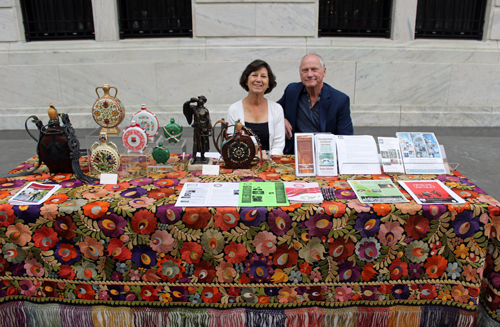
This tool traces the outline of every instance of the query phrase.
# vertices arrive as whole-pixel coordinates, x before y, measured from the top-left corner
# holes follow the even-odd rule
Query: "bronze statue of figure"
[[[203,106],[207,100],[204,96],[200,96],[197,98],[192,98],[184,103],[183,108],[183,112],[189,125],[193,122],[193,115],[194,117],[194,122],[191,126],[194,128],[193,145],[193,158],[191,162],[193,164],[205,164],[209,162],[205,157],[205,152],[209,152],[210,148],[209,138],[212,132],[212,127],[208,109]],[[201,157],[196,156],[197,152],[200,152]],[[195,105],[191,103],[196,103]]]

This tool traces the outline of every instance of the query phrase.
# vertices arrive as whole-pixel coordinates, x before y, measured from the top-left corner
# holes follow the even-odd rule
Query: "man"
[[[297,132],[309,133],[320,132],[329,132],[338,135],[353,135],[353,128],[350,113],[350,104],[349,97],[345,94],[333,88],[322,81],[326,73],[326,68],[323,60],[319,55],[313,54],[309,54],[303,57],[300,67],[300,71],[301,83],[290,83],[285,90],[284,94],[278,102],[284,109],[285,118],[286,144],[284,150],[285,154],[294,154],[294,141],[293,134]]]

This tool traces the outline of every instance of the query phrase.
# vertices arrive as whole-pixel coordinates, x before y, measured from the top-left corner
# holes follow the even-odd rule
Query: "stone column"
[[[99,42],[111,41],[115,41],[119,40],[119,32],[118,17],[117,2],[114,0],[92,0],[93,13],[95,34],[95,40]]]
[[[483,36],[484,34],[483,40],[500,40],[500,0],[490,0],[487,4],[486,12],[485,17],[485,24],[483,30]]]
[[[417,4],[418,0],[394,0],[393,5],[391,25],[391,37],[393,40],[404,41],[410,41],[414,40],[416,16],[417,12]]]

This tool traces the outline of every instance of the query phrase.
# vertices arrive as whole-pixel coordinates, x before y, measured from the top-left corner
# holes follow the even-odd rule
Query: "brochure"
[[[211,206],[216,207],[222,207],[226,206],[233,207],[238,207],[239,187],[239,183],[185,183],[175,205],[177,207],[207,207]]]
[[[433,133],[396,133],[400,146],[406,174],[445,174],[446,170],[438,141]]]
[[[348,180],[348,182],[352,188],[355,192],[360,202],[365,203],[382,203],[405,202],[409,202],[405,197],[394,184],[391,180]]]
[[[317,182],[308,183],[300,182],[285,182],[286,195],[290,203],[322,203],[324,199],[323,198],[321,190]]]
[[[286,194],[285,186],[283,182],[243,182],[239,184],[239,201],[238,203],[240,207],[250,206],[255,207],[290,206]]]
[[[378,152],[374,137],[369,135],[351,135],[347,136],[341,135],[336,135],[336,141],[338,160],[339,174],[381,174],[379,155]]]
[[[420,180],[418,181],[398,181],[404,188],[413,198],[418,204],[453,204],[466,203],[463,199],[438,180]]]
[[[295,133],[295,156],[296,176],[316,176],[315,167],[315,161],[314,138],[314,134],[310,133]]]
[[[378,137],[378,142],[383,170],[387,173],[404,173],[404,166],[399,143],[398,138],[386,137]]]
[[[44,184],[33,182],[31,182],[22,189],[15,194],[8,202],[13,205],[38,205],[44,202],[61,187],[61,185],[55,184]]]
[[[316,134],[315,137],[316,160],[316,176],[337,176],[337,165],[335,135],[331,134]]]

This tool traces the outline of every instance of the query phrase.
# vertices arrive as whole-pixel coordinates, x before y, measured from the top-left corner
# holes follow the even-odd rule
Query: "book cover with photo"
[[[465,201],[441,182],[437,180],[421,180],[417,181],[398,181],[403,187],[413,198],[418,204],[454,204],[465,203]]]
[[[19,205],[39,205],[45,201],[61,187],[60,185],[56,184],[43,184],[32,182],[26,186],[14,195],[9,201],[10,204]]]

